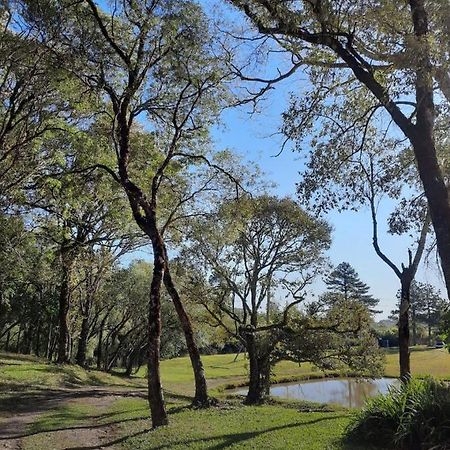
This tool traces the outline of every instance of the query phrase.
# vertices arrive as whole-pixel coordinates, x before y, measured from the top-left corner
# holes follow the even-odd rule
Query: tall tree
[[[329,245],[329,226],[324,222],[313,218],[290,199],[280,199],[266,195],[222,203],[215,214],[200,220],[193,226],[191,239],[192,245],[187,248],[185,256],[192,258],[193,265],[202,268],[198,278],[193,276],[192,285],[201,287],[197,296],[211,316],[212,323],[222,327],[242,344],[248,353],[249,365],[249,390],[245,401],[250,404],[259,403],[265,399],[270,381],[271,368],[278,360],[291,355],[294,350],[287,342],[315,341],[319,348],[315,355],[305,349],[305,345],[297,347],[297,355],[304,351],[297,361],[312,360],[319,365],[333,359],[330,355],[343,356],[345,345],[340,346],[342,353],[331,351],[331,347],[337,342],[337,335],[326,345],[318,344],[319,334],[326,329],[332,333],[333,327],[348,337],[348,343],[364,321],[359,311],[353,315],[354,322],[349,327],[328,313],[323,316],[307,317],[299,313],[297,306],[306,302],[304,290],[321,268],[323,261],[322,253]],[[267,317],[267,303],[272,295],[285,296],[286,305],[278,311],[272,307],[271,315]],[[287,353],[277,352],[284,347]]]
[[[355,269],[348,262],[342,262],[324,279],[328,290],[332,293],[342,294],[345,300],[347,301],[351,299],[359,301],[369,308],[375,307],[379,302],[379,300],[368,294],[370,287],[361,281]]]
[[[322,0],[291,2],[280,0],[229,0],[247,16],[260,33],[272,37],[275,43],[293,55],[294,69],[309,66],[314,74],[320,71],[327,74],[327,79],[316,87],[332,96],[336,85],[342,95],[337,95],[335,105],[339,109],[341,97],[362,87],[370,94],[373,101],[363,116],[355,117],[355,122],[375,118],[377,113],[383,111],[410,142],[429,207],[448,293],[450,294],[450,206],[445,178],[437,153],[435,134],[436,102],[444,109],[448,109],[449,92],[448,55],[448,28],[446,24],[447,12],[442,3],[437,1],[411,0],[394,5],[388,2],[380,2],[375,5],[371,1],[351,2],[344,0],[332,2]],[[434,95],[436,84],[442,95]]]
[[[66,56],[68,50],[72,57],[71,64],[66,66],[106,103],[105,115],[110,121],[111,149],[116,157],[117,170],[101,161],[96,167],[107,171],[126,193],[135,221],[148,237],[153,248],[153,267],[148,316],[148,367],[149,399],[153,426],[160,426],[168,422],[163,400],[159,370],[161,322],[161,287],[163,283],[170,294],[182,324],[193,368],[196,388],[194,404],[208,405],[207,387],[199,351],[193,337],[192,326],[172,278],[164,234],[168,226],[161,217],[161,190],[172,182],[168,176],[175,167],[184,167],[192,161],[194,166],[202,163],[210,167],[215,166],[207,158],[203,149],[205,131],[217,113],[217,101],[222,98],[220,87],[223,75],[206,18],[197,4],[189,1],[177,2],[139,1],[118,3],[111,13],[101,11],[94,0],[79,2],[47,3],[48,9],[39,11],[40,17],[44,16],[47,30],[58,29],[61,42],[61,49]],[[138,152],[131,134],[144,114],[151,124],[153,141],[145,156]],[[193,192],[177,202],[179,207],[188,205],[193,196]],[[169,224],[176,216],[176,206],[173,214],[169,214]],[[42,20],[37,25],[42,28]]]

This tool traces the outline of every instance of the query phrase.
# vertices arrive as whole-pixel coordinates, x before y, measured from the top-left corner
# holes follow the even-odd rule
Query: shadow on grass
[[[27,363],[34,362],[41,363],[44,361],[41,358],[33,355],[25,355],[13,353],[10,353],[0,352],[0,360],[29,362]]]
[[[32,391],[23,392],[18,389],[13,393],[0,396],[0,412],[14,414],[37,413],[45,412],[54,409],[69,400],[75,399],[108,397],[109,396],[130,398],[128,397],[146,398],[146,392],[138,389],[119,390],[98,388],[86,389],[58,389],[38,388]],[[8,385],[10,389],[12,385]]]
[[[213,450],[221,450],[242,442],[254,439],[259,436],[267,433],[312,425],[323,421],[334,420],[345,416],[335,416],[331,417],[325,417],[316,419],[306,422],[296,422],[284,425],[268,428],[264,430],[252,431],[240,433],[234,433],[212,436],[203,438],[184,440],[180,440],[176,442],[172,442],[152,448],[154,450],[168,449],[176,445],[182,445],[187,447],[191,444],[200,443],[206,444],[211,441],[221,440],[224,441],[216,444],[211,443],[211,445],[206,448]],[[146,429],[129,435],[123,436],[108,442],[101,443],[101,448],[106,448],[123,443],[130,439],[157,430]],[[66,450],[94,450],[100,448],[97,446],[78,446],[69,448]]]
[[[109,421],[105,423],[80,425],[67,426],[55,427],[47,429],[32,431],[6,436],[0,436],[0,442],[5,440],[16,439],[22,439],[31,436],[40,435],[38,434],[55,433],[61,431],[96,429],[109,428],[109,427],[123,423],[142,420],[149,419],[149,414],[131,418],[116,420]],[[110,418],[115,416],[119,416],[121,412],[115,413],[109,413],[104,415],[90,416],[83,416],[83,420],[94,419],[100,420],[106,418]],[[63,417],[67,419],[67,416]]]

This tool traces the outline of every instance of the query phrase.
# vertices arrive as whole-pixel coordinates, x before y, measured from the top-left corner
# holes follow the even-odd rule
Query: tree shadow
[[[146,398],[146,392],[138,390],[120,390],[97,388],[87,389],[72,390],[64,389],[39,389],[29,392],[17,392],[13,394],[0,396],[0,412],[12,414],[42,413],[52,410],[70,400],[89,398],[116,397],[130,398]],[[0,436],[2,435],[0,428]]]
[[[32,436],[49,433],[54,433],[62,431],[78,430],[89,429],[99,429],[106,428],[123,423],[142,420],[149,419],[149,415],[140,416],[131,418],[109,421],[105,423],[80,425],[67,426],[55,427],[53,428],[26,432],[15,435],[3,436],[0,435],[0,442],[5,440],[14,439],[21,439]],[[83,416],[83,420],[91,418],[97,420],[109,417],[117,416],[121,414],[121,411],[116,413],[112,413],[102,414],[95,416]]]
[[[339,419],[346,416],[344,415],[336,416],[319,418],[305,422],[296,422],[269,428],[263,430],[226,434],[187,440],[180,440],[176,442],[172,442],[152,448],[154,450],[169,449],[176,445],[182,445],[187,447],[191,444],[200,443],[206,444],[210,441],[214,441],[219,439],[224,441],[217,444],[212,444],[206,448],[213,450],[219,450],[224,449],[236,444],[253,439],[266,433],[311,425],[324,421]],[[119,444],[121,444],[134,437],[155,431],[157,431],[149,428],[135,433],[117,438],[108,442],[105,442],[98,446],[79,446],[69,448],[65,450],[92,450],[110,447]]]

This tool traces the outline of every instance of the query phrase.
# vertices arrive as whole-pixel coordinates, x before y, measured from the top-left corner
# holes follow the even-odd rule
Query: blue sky
[[[217,146],[233,149],[242,155],[249,165],[256,161],[266,175],[267,179],[276,183],[275,193],[281,196],[289,195],[301,202],[296,195],[296,183],[300,178],[299,173],[302,169],[302,159],[300,154],[287,149],[279,156],[274,157],[281,149],[282,137],[276,134],[281,124],[281,113],[285,110],[291,92],[299,92],[300,83],[305,83],[306,77],[300,72],[293,77],[279,83],[275,87],[259,106],[260,112],[250,116],[245,108],[238,108],[226,111],[222,116],[223,126],[215,128],[212,133]],[[371,293],[380,300],[378,309],[385,311],[378,315],[377,319],[386,318],[396,303],[396,294],[400,286],[399,281],[391,269],[376,255],[372,245],[372,224],[369,209],[363,209],[357,212],[330,213],[326,218],[333,227],[333,241],[328,256],[332,265],[336,265],[343,261],[349,262],[357,271],[361,279],[371,287]],[[386,233],[386,220],[391,210],[392,204],[389,200],[379,205],[378,214],[380,248],[398,265],[407,261],[410,242],[407,237],[392,236]],[[215,17],[219,17],[238,30],[241,27],[248,28],[242,17],[220,0],[200,0],[207,11]],[[447,292],[434,259],[429,263],[422,262],[416,277],[417,280],[430,283],[438,287],[443,295]],[[264,77],[276,76],[278,67],[282,72],[287,67],[282,55],[275,54],[266,66],[258,68],[258,75]],[[311,287],[316,296],[325,290],[325,284],[319,280]]]
[[[260,105],[260,112],[250,115],[245,107],[226,110],[222,115],[222,123],[211,131],[215,145],[218,149],[227,148],[238,152],[247,164],[257,163],[263,171],[267,180],[277,183],[274,192],[278,195],[296,197],[295,183],[299,180],[299,172],[302,168],[301,156],[288,149],[275,158],[280,149],[282,138],[276,134],[281,123],[281,113],[286,108],[289,92],[298,90],[298,80],[302,78],[301,74],[295,79],[289,79],[275,87]],[[343,261],[349,262],[358,272],[361,279],[371,287],[371,294],[380,299],[379,308],[385,312],[379,315],[378,319],[385,318],[395,306],[399,282],[394,273],[376,256],[371,243],[371,221],[368,209],[359,212],[331,213],[326,217],[333,227],[333,244],[328,254],[331,264],[336,265]],[[385,220],[389,211],[389,204],[383,203],[379,207],[380,245],[397,264],[406,261],[409,241],[405,238],[389,236],[386,232]],[[239,15],[224,6],[224,2],[219,0],[199,0],[205,9],[215,17],[221,17],[237,28],[244,24]],[[439,274],[436,264],[432,263],[428,267],[425,263],[420,266],[416,279],[434,284],[445,294],[444,285]],[[277,67],[283,65],[283,60],[269,64],[261,70],[262,76],[267,76],[271,72],[275,75]],[[322,293],[326,287],[319,279],[311,288],[316,295]],[[142,250],[134,256],[149,258],[151,254],[149,250]],[[104,8],[105,0],[98,2]],[[220,13],[214,8],[221,8]]]
[[[248,164],[257,163],[265,173],[266,179],[277,184],[274,192],[281,196],[291,196],[302,204],[296,195],[295,183],[299,180],[302,163],[300,154],[287,149],[277,157],[282,140],[276,133],[281,123],[281,113],[285,107],[289,92],[295,89],[293,82],[286,82],[277,86],[268,99],[260,107],[262,112],[249,115],[245,108],[229,109],[222,115],[223,124],[211,131],[217,148],[227,147],[238,152]],[[378,308],[385,313],[377,315],[377,319],[386,318],[396,304],[396,293],[400,287],[399,281],[391,269],[386,266],[376,255],[371,242],[372,231],[370,214],[368,208],[357,212],[330,213],[326,217],[333,227],[333,242],[328,254],[331,264],[336,265],[343,261],[349,262],[357,271],[361,279],[371,287],[371,293],[380,300]],[[407,262],[408,238],[391,236],[386,233],[386,218],[390,211],[391,202],[387,201],[379,206],[380,245],[387,255],[400,265],[402,261]],[[436,264],[432,261],[430,265],[422,264],[415,279],[436,285],[445,294],[444,284],[441,280]],[[319,279],[312,287],[312,291],[317,295],[325,290],[325,285]]]

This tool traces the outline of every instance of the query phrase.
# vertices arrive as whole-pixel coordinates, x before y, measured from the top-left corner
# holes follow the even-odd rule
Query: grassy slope
[[[61,366],[54,364],[50,364],[45,360],[31,356],[2,353],[0,355],[0,393],[9,390],[22,390],[36,388],[54,388],[84,386],[119,386],[128,387],[143,385],[143,380],[135,379],[129,379],[115,376],[99,371],[87,371],[75,365],[69,365]]]
[[[1,353],[0,358],[0,391],[10,388],[17,389],[35,387],[112,386],[134,387],[145,386],[145,368],[141,368],[137,376],[129,379],[94,370],[86,371],[75,365],[60,366],[53,364],[48,364],[45,360],[30,356]],[[248,370],[248,362],[242,353],[235,361],[235,354],[213,355],[202,356],[209,384],[216,395],[219,387],[230,386],[239,386],[246,383]],[[412,371],[414,375],[432,375],[438,377],[450,379],[450,354],[444,349],[435,349],[417,348],[412,351],[411,359]],[[188,395],[192,394],[192,383],[193,377],[188,356],[162,361],[161,366],[161,371],[164,387],[170,392]],[[325,374],[307,362],[300,366],[291,362],[281,362],[274,368],[275,381],[283,381],[319,377]],[[386,376],[394,377],[398,376],[398,354],[394,351],[387,351],[385,372]]]

